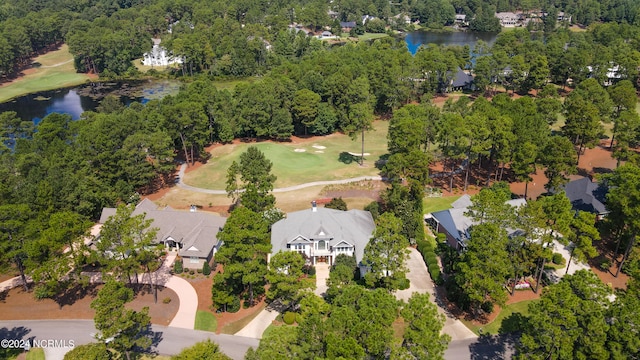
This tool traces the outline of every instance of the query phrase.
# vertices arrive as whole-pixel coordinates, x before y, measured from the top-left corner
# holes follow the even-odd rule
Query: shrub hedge
[[[417,241],[417,249],[421,254],[427,266],[429,272],[432,279],[436,285],[441,285],[443,282],[442,274],[441,273],[434,247],[429,241]]]

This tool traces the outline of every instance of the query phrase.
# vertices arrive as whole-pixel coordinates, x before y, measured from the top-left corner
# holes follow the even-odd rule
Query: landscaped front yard
[[[497,317],[492,322],[480,326],[466,320],[462,320],[463,323],[477,335],[486,334],[490,334],[492,335],[511,332],[519,330],[526,316],[528,316],[529,312],[528,305],[539,300],[538,298],[533,300],[527,300],[507,305],[501,309]]]

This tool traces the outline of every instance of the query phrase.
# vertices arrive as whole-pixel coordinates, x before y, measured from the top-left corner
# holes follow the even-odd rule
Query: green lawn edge
[[[214,314],[208,311],[197,310],[194,328],[196,330],[200,330],[204,331],[215,332],[217,328],[217,320]]]
[[[539,301],[539,299],[534,299],[532,300],[527,300],[507,305],[501,310],[499,315],[490,323],[479,326],[473,324],[469,321],[465,320],[461,320],[465,325],[477,335],[489,334],[494,335],[520,330],[521,323],[529,314],[529,304]],[[505,323],[506,329],[502,329],[504,323],[507,318],[510,323]],[[512,317],[513,313],[518,315]]]
[[[236,333],[242,329],[248,324],[256,317],[257,317],[266,306],[264,302],[260,305],[258,307],[253,313],[238,320],[227,324],[219,331],[224,334],[228,334],[232,335]],[[264,333],[263,336],[264,338]]]

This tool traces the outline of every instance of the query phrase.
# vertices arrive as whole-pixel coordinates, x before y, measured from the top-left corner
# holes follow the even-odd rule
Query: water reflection
[[[63,89],[59,90],[49,91],[23,96],[6,103],[0,104],[0,112],[9,111],[15,111],[22,120],[32,120],[37,124],[41,119],[54,112],[70,114],[74,120],[79,119],[81,114],[86,110],[94,110],[100,102],[89,97],[83,97],[79,95],[75,89]]]
[[[41,119],[54,112],[68,114],[75,120],[79,119],[84,111],[94,111],[101,101],[91,96],[86,96],[88,87],[77,87],[73,88],[61,89],[41,92],[20,97],[8,102],[0,104],[0,112],[9,111],[15,111],[22,120],[33,120],[36,125],[42,120]],[[177,92],[180,84],[177,82],[164,82],[152,82],[133,85],[140,86],[140,90],[136,92],[137,96],[130,91],[128,96],[119,95],[121,100],[125,105],[135,102],[145,103],[152,99],[162,98],[163,96]],[[107,92],[118,91],[121,86],[129,89],[134,88],[129,84],[114,84],[114,87]]]

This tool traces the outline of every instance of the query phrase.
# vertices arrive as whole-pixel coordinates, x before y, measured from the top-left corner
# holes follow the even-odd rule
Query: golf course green
[[[355,141],[343,134],[334,134],[326,136],[298,140],[290,142],[271,142],[235,143],[215,147],[210,151],[211,157],[208,163],[185,175],[184,182],[189,185],[209,189],[225,189],[227,170],[233,161],[238,161],[241,153],[245,151],[249,146],[256,146],[273,164],[272,172],[277,176],[275,187],[286,187],[310,182],[328,180],[337,180],[369,175],[378,175],[379,171],[375,166],[375,162],[383,155],[387,153],[387,141],[388,121],[376,121],[373,125],[373,130],[365,133],[365,152],[370,154],[365,157],[364,166],[358,165],[358,157],[351,156],[347,152],[360,153],[361,147],[360,136]]]

